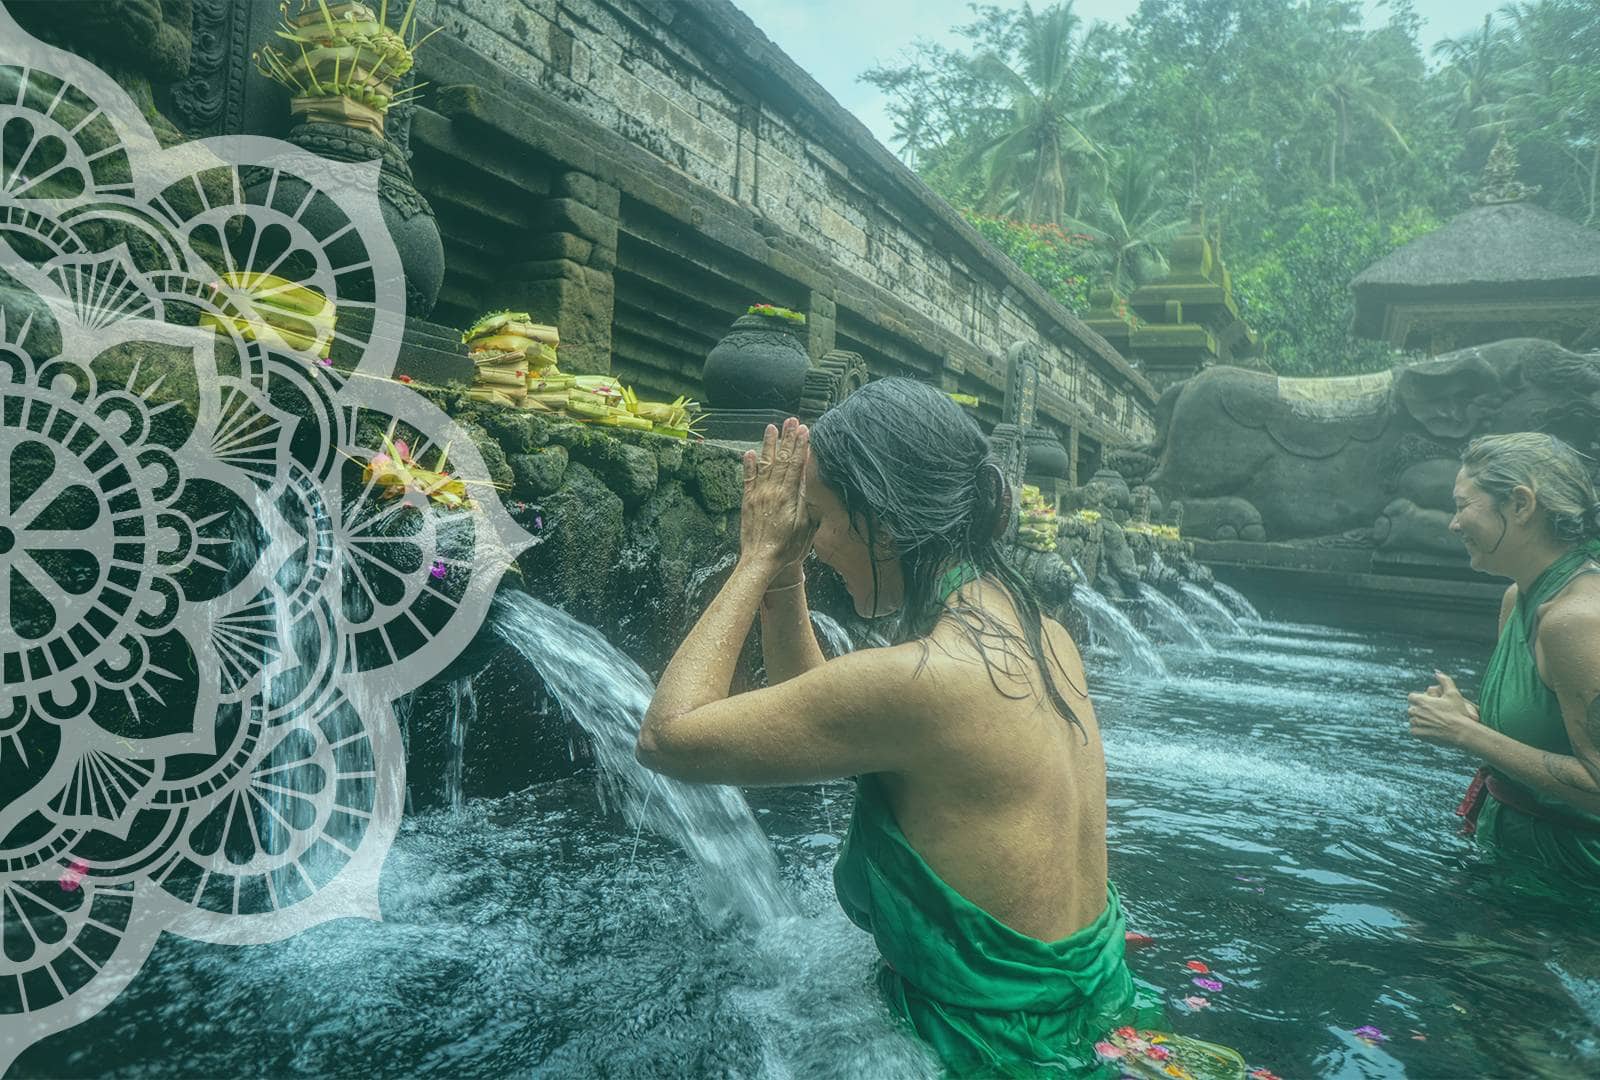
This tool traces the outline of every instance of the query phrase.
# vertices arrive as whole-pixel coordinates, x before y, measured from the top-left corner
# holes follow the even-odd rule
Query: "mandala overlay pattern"
[[[337,916],[378,916],[378,873],[403,813],[405,758],[391,703],[443,669],[481,628],[500,575],[530,540],[485,486],[469,509],[437,509],[420,493],[385,499],[361,468],[399,430],[417,460],[446,445],[456,475],[488,476],[474,444],[435,406],[391,378],[404,320],[404,280],[377,201],[378,167],[335,164],[273,139],[234,136],[161,149],[135,103],[101,70],[29,37],[0,10],[0,503],[0,1074],[29,1045],[104,1008],[135,975],[163,930],[218,943],[267,943]],[[311,344],[259,321],[251,274],[268,274],[314,288],[337,305],[337,339],[356,364],[324,365]]]

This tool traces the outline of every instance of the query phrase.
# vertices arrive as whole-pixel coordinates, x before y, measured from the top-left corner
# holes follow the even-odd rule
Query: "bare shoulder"
[[[1600,683],[1600,575],[1588,575],[1578,580],[1545,608],[1539,625],[1538,644],[1555,683],[1571,683],[1575,680],[1587,683]]]

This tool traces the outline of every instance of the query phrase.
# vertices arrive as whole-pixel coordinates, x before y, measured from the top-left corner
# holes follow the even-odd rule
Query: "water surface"
[[[1509,891],[1456,834],[1453,810],[1472,766],[1462,754],[1417,743],[1405,733],[1403,695],[1441,666],[1472,687],[1484,657],[1474,650],[1283,623],[1246,623],[1252,637],[1211,636],[1215,652],[1164,649],[1168,678],[1124,675],[1108,656],[1089,658],[1108,758],[1111,865],[1135,929],[1155,939],[1129,956],[1135,973],[1164,995],[1177,1030],[1238,1047],[1250,1062],[1284,1077],[1566,1077],[1600,1073],[1600,923],[1594,902]],[[837,911],[829,875],[850,811],[850,783],[747,792],[797,912],[753,926],[701,914],[695,865],[674,845],[603,809],[592,777],[578,777],[407,819],[383,871],[383,923],[343,919],[274,945],[227,949],[165,937],[128,991],[94,1020],[40,1043],[16,1062],[15,1075],[162,1077],[203,1075],[884,1078],[935,1076],[926,1054],[894,1028],[872,990],[873,944]],[[1188,961],[1205,962],[1223,990],[1197,989]],[[1354,1030],[1377,1027],[1385,1041],[1363,1041]]]

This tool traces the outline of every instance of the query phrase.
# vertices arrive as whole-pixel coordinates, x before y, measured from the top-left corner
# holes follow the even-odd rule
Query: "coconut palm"
[[[1020,71],[991,50],[980,53],[974,62],[975,70],[1006,90],[1012,101],[1010,122],[990,138],[978,143],[965,161],[968,169],[982,172],[985,179],[984,207],[1034,223],[1061,223],[1066,213],[1069,176],[1074,165],[1082,161],[1099,162],[1103,152],[1083,128],[1084,121],[1105,107],[1106,102],[1085,100],[1085,79],[1079,63],[1084,40],[1077,34],[1081,23],[1069,1],[1036,12],[1025,2],[1018,20],[1021,33]]]
[[[1445,63],[1436,76],[1444,88],[1433,100],[1447,111],[1456,130],[1480,135],[1504,118],[1506,99],[1516,91],[1520,82],[1512,66],[1513,56],[1504,35],[1493,27],[1493,14],[1485,14],[1482,28],[1472,35],[1441,40],[1434,48],[1434,54],[1444,58]]]
[[[1328,184],[1337,185],[1339,162],[1350,141],[1352,125],[1356,117],[1364,116],[1378,124],[1407,154],[1411,150],[1394,122],[1394,104],[1376,88],[1377,76],[1354,51],[1347,51],[1324,65],[1312,88],[1312,100],[1327,107],[1333,113],[1334,127],[1328,136]]]
[[[1186,224],[1187,217],[1174,212],[1157,162],[1131,151],[1115,153],[1101,196],[1094,200],[1082,217],[1069,219],[1065,226],[1091,238],[1093,268],[1108,276],[1120,294],[1125,296],[1138,286],[1167,272],[1165,250]]]

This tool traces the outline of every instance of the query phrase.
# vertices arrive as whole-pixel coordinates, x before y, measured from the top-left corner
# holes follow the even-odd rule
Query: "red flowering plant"
[[[973,227],[1064,306],[1080,316],[1089,311],[1090,269],[1094,261],[1093,238],[1082,233],[1070,233],[1053,223],[1033,224],[996,216],[986,216],[970,210],[963,210],[962,215]]]

